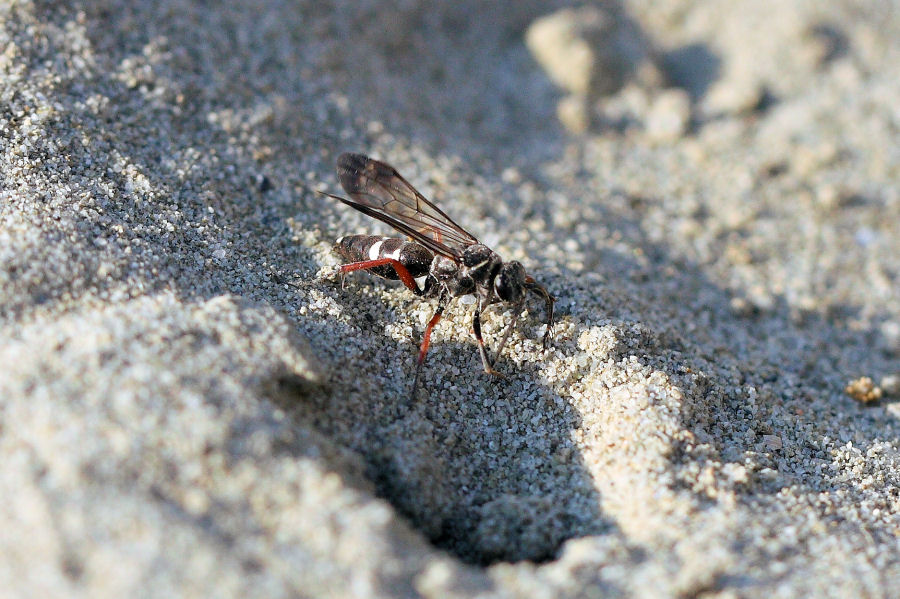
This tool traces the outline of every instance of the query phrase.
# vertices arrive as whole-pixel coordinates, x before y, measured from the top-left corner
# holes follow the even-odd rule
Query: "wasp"
[[[385,279],[400,281],[418,297],[437,298],[437,310],[426,325],[418,356],[411,394],[414,398],[421,371],[430,343],[432,331],[453,299],[471,295],[476,299],[472,325],[484,371],[499,376],[494,367],[524,307],[527,293],[534,293],[545,302],[546,326],[542,341],[544,351],[548,347],[553,319],[555,298],[530,276],[519,261],[505,261],[494,251],[476,239],[420,193],[390,165],[358,153],[344,153],[338,157],[336,171],[340,184],[351,199],[324,192],[319,192],[389,225],[408,239],[369,235],[347,235],[336,240],[335,250],[346,262],[338,269],[342,276],[349,272],[365,270]],[[491,359],[482,336],[481,319],[486,307],[499,303],[512,305],[512,318],[506,327],[495,353],[495,359]],[[416,280],[425,277],[421,288]]]

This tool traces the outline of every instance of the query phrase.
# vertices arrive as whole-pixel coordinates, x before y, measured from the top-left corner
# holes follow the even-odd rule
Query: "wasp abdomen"
[[[339,238],[335,244],[335,250],[342,258],[352,263],[383,259],[391,259],[401,263],[410,273],[414,279],[428,274],[434,255],[425,247],[417,243],[401,239],[382,236],[360,235],[350,235]],[[386,279],[393,280],[399,280],[398,272],[389,264],[372,267],[369,272]]]

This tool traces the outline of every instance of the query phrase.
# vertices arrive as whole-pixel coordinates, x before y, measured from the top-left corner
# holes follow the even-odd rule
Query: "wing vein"
[[[391,226],[429,248],[434,252],[458,261],[465,247],[478,243],[476,238],[456,223],[448,216],[423,196],[390,165],[359,154],[346,153],[339,157],[337,163],[337,174],[343,188],[352,199],[347,199],[331,194],[325,194]]]

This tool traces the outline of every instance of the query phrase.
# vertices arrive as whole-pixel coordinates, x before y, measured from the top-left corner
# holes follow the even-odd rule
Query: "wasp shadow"
[[[483,373],[475,341],[447,338],[439,331],[435,333],[415,398],[410,396],[419,338],[394,341],[385,335],[385,324],[409,319],[402,306],[387,308],[360,284],[334,288],[334,296],[352,321],[344,323],[346,337],[366,340],[349,349],[330,366],[328,387],[312,394],[307,388],[287,389],[276,400],[279,406],[305,426],[311,425],[322,434],[359,455],[379,496],[390,502],[408,521],[435,545],[470,563],[485,565],[499,561],[552,560],[561,545],[570,538],[611,532],[615,527],[602,514],[600,498],[573,439],[581,423],[577,409],[542,381],[540,362],[514,362],[501,356],[497,365],[506,375],[500,378]],[[319,339],[335,339],[334,324],[322,324]],[[450,310],[447,319],[471,318],[465,310]]]

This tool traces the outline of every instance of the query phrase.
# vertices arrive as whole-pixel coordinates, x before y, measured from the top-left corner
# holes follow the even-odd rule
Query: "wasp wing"
[[[326,194],[372,217],[382,221],[417,241],[435,253],[458,260],[464,248],[477,243],[477,239],[454,222],[442,211],[424,197],[390,165],[360,154],[344,153],[337,159],[337,175],[342,186],[353,200]]]

